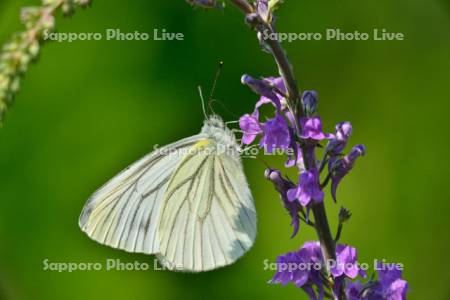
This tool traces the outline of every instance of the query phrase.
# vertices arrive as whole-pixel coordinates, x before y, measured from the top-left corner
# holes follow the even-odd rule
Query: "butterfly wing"
[[[151,254],[158,252],[159,246],[157,236],[157,229],[161,203],[173,171],[192,146],[205,137],[201,134],[184,139],[157,150],[147,155],[130,166],[113,178],[91,196],[84,207],[79,220],[79,226],[88,236],[99,243],[130,252],[137,252]]]
[[[206,151],[195,151],[195,154],[186,156],[180,163],[174,172],[165,194],[161,210],[160,222],[158,228],[158,236],[160,240],[160,253],[158,257],[165,267],[173,270],[198,272],[210,270],[231,264],[244,254],[253,245],[256,234],[256,215],[252,196],[247,184],[240,159],[224,154],[216,154],[213,140],[205,140],[198,143],[195,147],[204,149]]]

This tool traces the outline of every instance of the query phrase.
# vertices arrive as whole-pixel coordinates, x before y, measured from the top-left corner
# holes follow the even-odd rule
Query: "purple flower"
[[[363,287],[362,283],[358,281],[352,282],[349,281],[346,286],[346,294],[347,300],[361,300],[361,295]]]
[[[394,265],[384,264],[378,264],[377,267],[378,277],[378,281],[370,281],[364,285],[358,282],[353,283],[349,282],[346,287],[346,293],[348,300],[405,300],[408,289],[408,285],[406,281],[402,279],[400,270],[396,269],[392,269]]]
[[[313,117],[309,118],[301,118],[300,120],[302,133],[300,136],[301,138],[306,139],[317,141],[320,141],[324,139],[332,138],[332,135],[328,134],[324,134],[322,130],[322,126],[321,119],[318,117]]]
[[[402,273],[401,269],[398,268],[397,264],[389,264],[385,263],[383,264],[379,263],[378,262],[377,267],[378,278],[381,283],[386,286],[389,285],[396,280],[402,277]]]
[[[400,270],[394,268],[395,265],[383,264],[378,264],[377,267],[378,277],[378,281],[370,281],[364,285],[357,281],[355,282],[348,282],[345,289],[346,295],[348,300],[405,300],[408,289],[408,285],[406,281],[402,279],[402,275]]]
[[[309,296],[311,300],[324,299],[324,292],[321,274],[322,262],[321,258],[320,245],[318,242],[306,242],[300,250],[296,252],[292,252],[279,256],[276,261],[277,267],[277,272],[269,283],[280,283],[284,285],[291,283],[295,284],[297,287],[302,288]],[[314,287],[317,288],[318,293],[315,292]]]
[[[334,136],[329,142],[326,148],[326,151],[329,155],[334,156],[341,154],[345,148],[347,144],[349,138],[352,133],[352,126],[350,122],[341,122],[336,125],[336,131]]]
[[[256,103],[256,108],[259,108],[262,104],[269,103],[273,103],[279,112],[281,109],[281,102],[282,96],[278,95],[277,88],[281,88],[279,81],[281,79],[273,78],[268,78],[260,80],[261,79],[256,79],[248,75],[243,75],[241,79],[241,83],[248,85],[253,91],[261,96],[260,100]]]
[[[304,243],[302,249],[301,247],[301,251],[304,251],[312,262],[318,264],[323,263],[322,255],[321,250],[320,243],[317,241],[308,241]]]
[[[301,264],[305,264],[308,262],[306,257],[301,256],[299,252],[291,252],[277,257],[276,261],[277,267],[277,272],[269,283],[280,283],[283,285],[290,283],[294,283],[297,287],[301,287],[307,283],[308,279],[308,270],[299,270],[304,268],[300,268]]]
[[[375,293],[384,297],[381,299],[396,300],[402,300],[406,299],[406,294],[408,290],[408,286],[407,281],[402,279],[402,273],[400,269],[394,264],[378,264],[377,268],[378,276],[378,280],[379,284],[374,287]]]
[[[365,277],[365,272],[358,267],[357,260],[357,253],[356,249],[350,246],[346,245],[337,245],[336,250],[336,263],[332,266],[331,270],[331,274],[336,278],[344,275],[352,279],[357,278],[358,274],[363,277]]]
[[[291,144],[291,137],[289,128],[285,120],[281,114],[277,112],[274,118],[269,120],[264,123],[262,127],[263,133],[263,137],[260,142],[260,146],[265,148],[268,153],[273,153],[274,148],[283,149],[288,149]]]
[[[299,144],[292,139],[291,140],[292,144],[289,148],[293,151],[292,152],[288,157],[288,159],[285,165],[288,168],[295,166],[297,166],[299,170],[304,171],[305,169],[302,153],[301,149]],[[293,135],[292,131],[290,135]]]
[[[402,300],[406,299],[406,294],[408,290],[408,285],[407,281],[400,279],[398,279],[390,284],[389,286],[384,286],[384,299],[395,300]]]
[[[312,200],[320,202],[323,201],[324,195],[323,191],[320,188],[318,172],[315,170],[311,171],[306,171],[300,174],[299,179],[299,185],[295,188],[289,190],[287,195],[289,201],[293,201],[298,200],[302,206],[307,206]]]
[[[255,110],[251,115],[247,114],[243,116],[239,119],[239,125],[242,131],[243,131],[242,144],[248,145],[252,143],[258,135],[262,133],[262,126],[259,122],[258,118],[259,114],[257,110]]]
[[[293,141],[292,137],[293,133],[282,114],[282,107],[285,101],[283,94],[286,90],[282,79],[271,77],[260,80],[244,74],[241,79],[242,83],[247,85],[255,92],[261,95],[261,97],[255,106],[255,111],[250,115],[247,114],[240,118],[240,126],[244,134],[242,140],[243,144],[249,144],[253,142],[257,135],[263,133],[263,137],[260,142],[260,146],[265,148],[267,152],[272,153],[275,148],[284,149],[289,149],[292,145]],[[259,115],[258,108],[267,103],[272,103],[276,108],[276,113],[274,118],[269,120],[262,124],[258,121]]]
[[[351,170],[354,166],[354,164],[357,158],[365,155],[365,149],[364,145],[358,145],[353,147],[351,151],[348,155],[341,159],[334,157],[330,158],[328,166],[331,177],[332,184],[331,185],[331,194],[335,202],[336,200],[336,194],[338,186],[341,181]]]
[[[270,283],[280,283],[284,285],[291,283],[304,290],[312,300],[323,299],[324,295],[324,291],[323,286],[325,279],[321,273],[326,265],[323,259],[320,243],[316,241],[310,241],[305,243],[297,252],[292,252],[282,255],[277,258],[277,271]],[[336,248],[336,267],[331,265],[331,273],[335,279],[333,290],[337,295],[343,283],[346,282],[345,291],[348,300],[404,300],[404,298],[396,298],[392,296],[404,292],[400,287],[404,286],[399,280],[400,275],[397,274],[392,276],[383,277],[379,275],[380,278],[389,278],[389,280],[380,280],[378,283],[370,282],[364,285],[358,281],[352,282],[345,280],[345,276],[351,278],[355,278],[358,274],[365,277],[365,273],[357,267],[357,258],[356,249],[347,245],[338,245]],[[314,292],[314,287],[317,288],[318,293]]]
[[[261,97],[259,100],[256,104],[257,109],[258,108],[264,104],[268,103],[272,103],[280,111],[282,107],[286,105],[286,100],[282,94],[284,94],[286,94],[287,90],[284,83],[283,79],[280,77],[267,77],[269,78],[264,78],[263,81],[271,87],[275,94],[275,98],[268,97],[262,94],[261,93]],[[280,92],[282,93],[281,95]]]
[[[294,228],[291,238],[293,238],[298,232],[300,224],[299,213],[302,209],[302,208],[298,202],[294,202],[288,201],[287,195],[287,191],[296,186],[292,182],[283,178],[279,170],[267,169],[265,172],[265,177],[273,183],[276,189],[280,195],[282,201],[286,209],[291,217],[291,224]]]

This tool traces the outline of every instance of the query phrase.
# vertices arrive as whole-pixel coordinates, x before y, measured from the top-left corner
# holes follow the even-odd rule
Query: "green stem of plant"
[[[230,0],[233,4],[239,8],[244,14],[249,14],[254,12],[253,6],[245,0]]]
[[[90,0],[80,0],[76,1],[70,0],[56,0],[44,2],[43,6],[23,8],[22,17],[27,16],[35,11],[39,11],[40,15],[36,20],[31,21],[23,18],[22,21],[27,28],[23,31],[15,34],[4,46],[0,55],[1,65],[3,66],[0,70],[0,125],[1,127],[4,115],[10,107],[20,87],[20,83],[26,72],[29,64],[37,60],[41,45],[44,43],[44,34],[45,30],[54,30],[54,16],[60,9],[66,14],[78,7],[84,7],[90,4]]]
[[[285,51],[277,40],[268,39],[266,42],[278,66],[279,72],[282,77],[288,91],[287,100],[289,109],[294,116],[297,116],[295,124],[298,135],[301,129],[299,122],[300,117],[302,117],[303,112],[301,108],[301,101],[298,86],[292,66],[289,61]],[[335,243],[329,225],[325,207],[323,202],[312,204],[312,209],[314,217],[316,232],[320,241],[321,249],[324,260],[328,262],[336,260]],[[254,13],[254,9],[248,1],[244,0],[229,0],[236,6],[246,15]],[[306,169],[309,170],[316,168],[314,157],[309,157],[308,151],[302,150]],[[270,25],[260,20],[260,24],[256,25],[257,31],[263,33],[266,29],[268,33],[275,33],[274,29]],[[339,300],[344,300],[346,299],[343,287],[337,296]],[[329,264],[326,264],[329,283],[332,288],[333,281],[328,268]]]

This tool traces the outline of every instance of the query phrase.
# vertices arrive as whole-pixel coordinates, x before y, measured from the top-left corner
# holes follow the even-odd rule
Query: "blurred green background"
[[[264,166],[256,160],[246,160],[244,164],[255,199],[259,219],[257,240],[252,250],[233,266],[203,274],[185,274],[157,271],[108,271],[62,273],[43,271],[43,259],[53,262],[104,262],[107,258],[153,263],[153,257],[117,251],[93,242],[79,230],[77,220],[85,201],[94,190],[123,168],[146,153],[156,144],[164,144],[198,132],[203,120],[197,85],[209,88],[219,59],[225,62],[224,72],[218,83],[216,98],[238,116],[252,110],[256,96],[239,82],[243,72],[257,76],[277,75],[271,56],[260,51],[253,33],[243,23],[242,15],[231,6],[222,12],[193,10],[183,1],[110,1],[95,1],[92,8],[79,12],[71,19],[57,18],[59,32],[103,32],[107,28],[118,28],[125,32],[152,32],[155,28],[184,33],[185,41],[99,41],[47,44],[37,65],[32,66],[0,133],[0,299],[250,299],[307,299],[301,291],[292,286],[274,286],[267,284],[273,272],[264,270],[264,260],[298,248],[304,241],[316,238],[313,230],[303,225],[298,236],[291,240],[289,220],[275,192],[263,176]],[[344,31],[370,32],[376,28],[405,33],[406,41],[298,41],[285,44],[302,89],[319,90],[325,129],[331,131],[337,121],[350,120],[354,126],[353,143],[365,143],[369,152],[339,189],[339,201],[354,213],[341,240],[358,248],[361,262],[372,263],[374,258],[403,263],[406,269],[404,275],[410,284],[409,299],[450,300],[449,213],[447,154],[449,149],[450,6],[447,0],[287,1],[279,13],[278,28],[279,32],[324,32],[326,28],[340,28]],[[39,3],[31,0],[0,0],[0,43],[5,42],[11,33],[22,28],[18,21],[19,7]],[[326,198],[328,213],[334,229],[339,206]],[[215,108],[227,120],[237,119],[220,106]],[[269,158],[274,166],[282,166],[283,158]]]

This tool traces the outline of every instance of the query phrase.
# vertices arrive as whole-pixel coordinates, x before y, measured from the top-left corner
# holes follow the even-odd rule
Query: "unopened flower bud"
[[[349,210],[343,207],[341,207],[339,214],[339,223],[343,224],[349,220],[351,216],[351,214]]]
[[[246,15],[245,20],[246,23],[253,28],[255,28],[259,23],[260,25],[261,21],[259,14],[255,13],[251,13]]]
[[[293,233],[291,237],[294,237],[298,232],[300,224],[299,213],[302,209],[301,205],[297,202],[293,202],[288,200],[287,196],[288,190],[289,190],[295,187],[294,183],[289,180],[283,178],[279,170],[271,169],[267,169],[265,172],[265,177],[273,183],[275,188],[278,192],[285,208],[289,213],[291,217],[291,224],[294,228]]]
[[[357,158],[365,155],[366,149],[364,145],[357,145],[353,147],[351,151],[344,159],[347,165],[347,168],[352,168]]]
[[[305,115],[308,117],[310,117],[317,113],[318,107],[318,95],[316,91],[310,90],[309,91],[305,91],[302,96],[302,103]]]
[[[348,140],[352,133],[352,126],[350,122],[341,122],[336,125],[336,130],[334,138],[331,139],[327,145],[326,150],[327,154],[334,156],[341,154],[344,150],[347,144]]]
[[[331,179],[332,182],[331,187],[331,193],[335,202],[336,200],[336,193],[338,186],[341,181],[353,168],[356,161],[358,157],[365,155],[365,145],[355,145],[352,149],[348,155],[341,159],[334,157],[330,158],[329,165],[329,172],[332,174]]]

